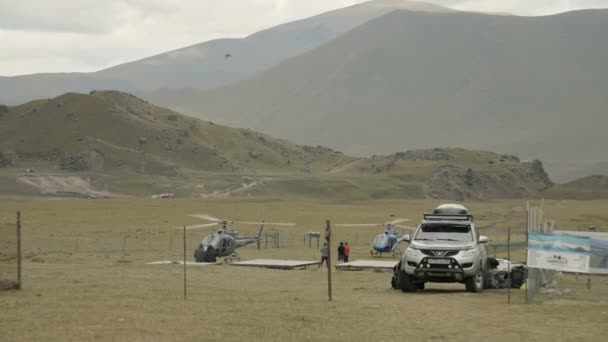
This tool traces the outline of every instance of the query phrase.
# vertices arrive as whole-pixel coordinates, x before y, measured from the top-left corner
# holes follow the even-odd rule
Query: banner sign
[[[608,233],[604,232],[571,231],[555,231],[556,234],[568,235],[587,238],[589,239],[590,250],[589,254],[590,258],[589,263],[589,273],[596,274],[608,274]]]
[[[527,263],[528,267],[535,268],[550,269],[560,271],[571,272],[588,273],[590,264],[591,242],[591,238],[557,234],[529,233],[528,238],[528,248]]]

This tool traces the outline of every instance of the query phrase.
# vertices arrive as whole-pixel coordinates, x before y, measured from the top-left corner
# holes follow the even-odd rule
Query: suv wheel
[[[481,267],[480,269],[477,274],[476,274],[472,277],[466,279],[465,282],[465,286],[467,291],[469,292],[480,293],[483,291],[484,287],[484,275],[483,270]]]
[[[416,288],[415,284],[409,275],[408,275],[403,271],[398,272],[397,281],[398,288],[402,290],[402,292],[415,292]]]

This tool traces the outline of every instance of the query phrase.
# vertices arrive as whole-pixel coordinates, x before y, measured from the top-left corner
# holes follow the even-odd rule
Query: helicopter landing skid
[[[380,252],[372,250],[370,250],[370,254],[372,257],[376,257],[381,258],[383,254],[387,254],[390,253],[394,259],[395,258],[401,257],[402,253],[400,249],[398,248],[395,249],[395,250],[388,252]]]
[[[237,252],[234,253],[224,258],[224,261],[228,264],[230,264],[234,262],[235,261],[241,261],[241,259]]]

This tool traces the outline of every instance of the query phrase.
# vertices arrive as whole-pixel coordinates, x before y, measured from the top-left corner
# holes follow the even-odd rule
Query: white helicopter
[[[213,233],[205,236],[197,248],[194,252],[194,257],[197,262],[216,262],[218,257],[224,257],[228,261],[240,259],[237,252],[238,248],[257,242],[259,243],[264,225],[279,226],[295,226],[295,223],[281,222],[260,222],[238,221],[217,218],[206,214],[193,214],[189,216],[206,220],[213,221],[210,223],[191,225],[184,227],[188,230],[198,229],[216,226],[222,227],[217,233]],[[239,236],[237,231],[233,228],[233,224],[240,224],[261,225],[257,236]]]
[[[383,253],[391,253],[393,257],[401,256],[402,252],[398,247],[399,243],[403,240],[403,236],[398,233],[394,228],[400,228],[410,230],[415,230],[415,227],[400,225],[399,223],[407,222],[411,219],[401,218],[397,218],[392,221],[379,224],[375,223],[369,224],[337,224],[334,226],[355,227],[374,227],[381,226],[386,228],[382,234],[379,234],[375,237],[371,247],[370,254],[374,257],[381,257]]]

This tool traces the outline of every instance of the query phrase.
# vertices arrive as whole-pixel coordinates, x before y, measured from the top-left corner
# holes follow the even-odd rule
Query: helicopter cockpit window
[[[212,240],[210,243],[215,249],[219,249],[221,247],[221,243],[223,239],[222,238],[220,235],[214,235]]]
[[[382,234],[377,236],[374,242],[375,245],[385,245],[389,243],[389,236],[385,234]]]
[[[213,235],[209,235],[205,237],[202,242],[203,246],[207,246],[210,245],[211,242],[213,238]]]

